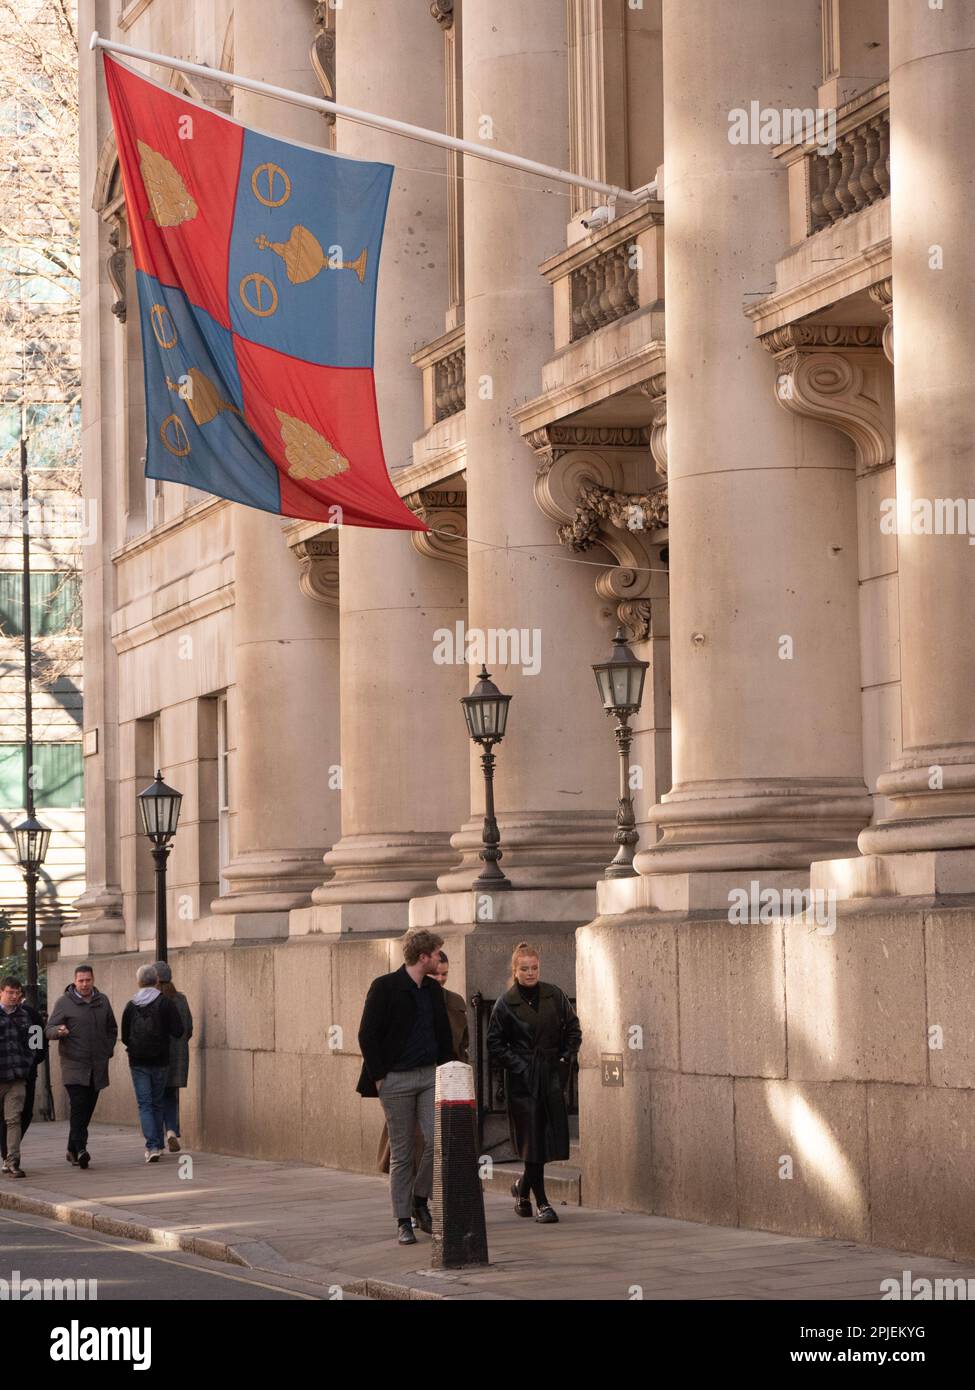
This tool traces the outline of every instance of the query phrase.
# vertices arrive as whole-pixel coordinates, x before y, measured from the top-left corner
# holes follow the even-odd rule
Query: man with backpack
[[[159,991],[157,968],[153,965],[142,965],[137,972],[138,991],[124,1008],[121,1031],[122,1041],[126,1048],[146,1146],[145,1163],[155,1163],[164,1153],[164,1128],[163,1101],[169,1064],[170,1039],[182,1037],[183,1027],[177,1006]]]

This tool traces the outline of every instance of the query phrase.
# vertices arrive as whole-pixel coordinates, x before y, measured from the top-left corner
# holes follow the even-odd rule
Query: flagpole
[[[654,183],[632,191],[487,146],[376,114],[363,111],[211,67],[136,48],[102,38],[95,30],[89,43],[92,50],[100,49],[208,79],[218,79],[231,85],[388,131],[402,136],[599,193],[608,200],[636,204],[648,201],[657,195]]]

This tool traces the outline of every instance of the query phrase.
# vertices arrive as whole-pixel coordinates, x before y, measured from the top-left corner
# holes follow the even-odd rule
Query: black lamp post
[[[52,831],[34,818],[32,804],[28,809],[28,818],[14,830],[18,860],[25,877],[27,892],[27,970],[26,999],[33,1009],[38,1009],[38,973],[36,907],[36,890],[40,869],[46,855]]]
[[[511,695],[500,694],[482,663],[477,684],[471,694],[461,698],[470,736],[483,750],[481,758],[485,781],[485,809],[480,856],[485,866],[475,881],[475,886],[493,891],[510,889],[512,885],[498,866],[503,853],[500,849],[500,835],[495,815],[493,781],[495,761],[492,749],[504,736]]]
[[[629,754],[632,738],[628,720],[641,707],[645,676],[650,663],[639,660],[630,651],[624,629],[620,625],[613,639],[614,644],[611,659],[592,665],[605,712],[616,716],[617,726],[615,731],[619,754],[619,793],[616,835],[617,853],[605,871],[605,878],[616,878],[634,875],[633,859],[638,836],[629,784]]]
[[[170,849],[170,841],[176,832],[183,795],[162,782],[161,773],[158,769],[154,782],[137,796],[143,831],[152,844],[152,854],[155,862],[156,960],[165,962],[167,958],[166,864]]]

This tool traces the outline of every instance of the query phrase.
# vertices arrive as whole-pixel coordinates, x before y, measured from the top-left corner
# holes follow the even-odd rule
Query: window
[[[80,623],[80,585],[78,575],[64,571],[36,571],[30,575],[31,622],[33,638],[44,637],[78,631]],[[19,571],[0,571],[0,636],[11,637],[22,636],[23,574]]]
[[[83,763],[81,743],[34,743],[34,798],[38,808],[77,808],[83,806]],[[16,809],[24,806],[24,769],[25,745],[21,743],[0,743],[0,809]]]
[[[29,403],[26,408],[26,431],[28,439],[28,466],[32,469],[49,469],[79,463],[81,406],[77,403],[57,402]],[[0,455],[7,454],[19,444],[21,409],[19,403],[0,403]],[[7,464],[16,462],[13,456]]]

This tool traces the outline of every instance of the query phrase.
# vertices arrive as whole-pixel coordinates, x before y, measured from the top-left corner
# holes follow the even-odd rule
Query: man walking
[[[58,1040],[61,1078],[69,1097],[70,1115],[69,1137],[66,1155],[67,1161],[85,1170],[89,1166],[88,1127],[97,1102],[99,1092],[109,1086],[109,1062],[114,1052],[118,1036],[118,1026],[108,998],[95,988],[93,969],[89,963],[75,967],[73,981],[56,1002],[45,1029],[48,1040]]]
[[[7,1138],[7,1156],[3,1164],[3,1175],[20,1179],[26,1175],[20,1165],[22,1132],[21,1128],[27,1081],[32,1065],[29,1037],[30,1020],[26,1011],[20,1004],[20,980],[8,975],[0,983],[0,1113],[5,1121]]]
[[[26,1080],[25,1097],[21,1117],[21,1146],[29,1127],[33,1114],[37,1073],[40,1063],[44,1059],[46,1050],[46,1040],[44,1040],[42,1015],[26,1002],[23,984],[18,982],[18,996],[16,1001],[28,1016],[29,1026],[28,1036],[31,1058],[31,1068]],[[5,1164],[8,1157],[6,1122],[3,1117],[3,1107],[0,1103],[0,1159]]]
[[[122,1041],[126,1048],[146,1146],[145,1163],[155,1163],[164,1153],[164,1121],[163,1102],[169,1065],[170,1039],[182,1037],[183,1026],[178,1009],[172,1000],[162,995],[158,987],[158,973],[155,965],[142,965],[137,972],[138,991],[126,1005],[122,1019]]]
[[[411,1219],[414,1214],[421,1231],[432,1232],[432,1219],[428,1203],[432,1186],[436,1066],[454,1059],[451,1031],[442,990],[433,978],[440,965],[439,954],[444,939],[422,929],[403,937],[404,966],[371,982],[357,1035],[364,1062],[356,1091],[364,1097],[379,1096],[386,1117],[390,1146],[390,1182],[392,1206],[398,1225],[398,1243],[408,1245],[416,1243]],[[413,1179],[414,1133],[419,1124],[425,1145]]]

